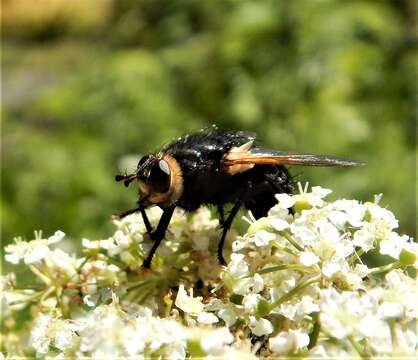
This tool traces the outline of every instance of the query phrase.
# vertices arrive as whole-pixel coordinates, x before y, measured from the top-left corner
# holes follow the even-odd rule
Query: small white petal
[[[291,196],[285,193],[280,193],[282,194],[276,194],[275,196],[279,203],[279,206],[286,209],[289,208],[290,208],[295,204],[296,200],[294,196]]]
[[[279,354],[284,354],[297,352],[300,349],[309,345],[310,340],[308,334],[304,333],[299,330],[291,330],[288,332],[284,331],[280,332],[277,336],[269,339],[269,347],[272,352]]]
[[[219,310],[218,315],[225,323],[227,327],[232,327],[230,326],[234,325],[238,318],[236,314],[233,310],[233,309],[229,307],[227,308],[226,308]]]
[[[45,245],[40,245],[42,246],[38,246],[31,249],[25,254],[24,261],[27,264],[37,263],[43,259],[48,255],[50,251],[49,247]]]
[[[201,301],[203,297],[198,297],[194,298],[192,292],[192,288],[190,291],[190,296],[188,296],[183,284],[180,284],[175,302],[175,305],[183,311],[187,313],[199,313],[203,311],[204,305]]]
[[[47,240],[48,245],[49,244],[53,244],[59,242],[65,237],[65,233],[59,230],[55,232],[54,235],[50,236]]]
[[[273,332],[273,327],[270,321],[266,320],[268,319],[261,318],[257,320],[254,316],[250,316],[250,322],[249,326],[253,334],[257,336],[267,335]]]
[[[281,231],[285,229],[290,227],[289,223],[286,221],[282,219],[276,218],[274,218],[269,221],[269,222],[272,227],[277,231]]]
[[[207,312],[202,312],[198,314],[197,319],[198,322],[204,324],[211,324],[219,322],[219,320],[213,313]]]
[[[302,264],[305,266],[311,266],[318,263],[320,260],[318,256],[317,257],[314,253],[307,251],[303,252],[302,252],[299,258],[301,264]]]
[[[402,304],[398,302],[392,302],[384,301],[379,307],[378,311],[379,315],[383,317],[384,318],[400,318],[404,315],[404,310]]]
[[[382,240],[380,243],[380,253],[383,255],[388,255],[396,259],[399,259],[399,256],[401,252],[404,247],[408,242],[409,237],[406,235],[400,236],[396,233],[395,232],[391,232],[389,236],[389,239]]]
[[[374,247],[373,246],[374,239],[371,233],[366,230],[362,229],[355,231],[353,238],[353,244],[361,248],[366,252],[367,252]]]
[[[230,333],[229,329],[224,327],[225,328],[219,328],[207,334],[209,335],[204,335],[200,342],[202,348],[207,354],[217,356],[223,354],[225,350],[225,346],[233,342],[235,337]]]
[[[259,232],[258,230],[254,236],[254,242],[256,246],[267,246],[270,242],[276,238],[276,235],[270,232],[264,230],[260,230]]]

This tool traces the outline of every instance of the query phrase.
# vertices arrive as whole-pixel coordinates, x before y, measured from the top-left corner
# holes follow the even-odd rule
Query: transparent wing
[[[276,151],[257,148],[252,148],[251,150],[230,152],[223,160],[223,165],[227,167],[229,166],[249,164],[247,165],[266,164],[290,165],[313,166],[333,166],[346,167],[364,165],[363,162],[325,155],[286,153]]]

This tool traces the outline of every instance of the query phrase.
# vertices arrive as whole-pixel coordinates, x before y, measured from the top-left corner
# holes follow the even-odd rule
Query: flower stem
[[[49,278],[39,270],[36,266],[32,265],[30,265],[29,268],[33,273],[43,281],[46,285],[50,285],[51,283],[51,279]]]
[[[277,271],[283,270],[287,270],[306,271],[310,269],[311,268],[302,265],[296,264],[283,264],[279,265],[270,267],[260,270],[256,271],[256,273],[260,274],[264,274]]]
[[[287,239],[296,249],[300,251],[304,251],[304,248],[297,243],[291,236],[288,232],[280,232],[280,236],[281,235]]]
[[[369,275],[371,274],[375,274],[384,273],[394,269],[398,269],[398,268],[402,267],[402,264],[398,261],[392,263],[378,267],[373,268],[369,273]]]
[[[294,296],[299,293],[307,287],[311,285],[320,281],[321,276],[319,275],[318,275],[314,277],[300,283],[295,287],[287,293],[283,295],[280,299],[273,303],[269,306],[269,311],[271,311],[276,308],[276,307],[289,300]]]
[[[297,256],[297,254],[291,249],[287,247],[282,245],[276,241],[272,241],[272,246],[281,251],[286,252],[292,255]]]
[[[360,344],[355,340],[353,335],[351,335],[347,337],[347,338],[360,357],[363,359],[370,359],[371,357],[371,356],[365,353],[361,348]]]
[[[308,347],[309,350],[315,347],[317,343],[320,331],[321,325],[320,327],[319,316],[319,312],[316,312],[312,314],[312,317],[314,324],[312,331],[309,335],[310,339]]]

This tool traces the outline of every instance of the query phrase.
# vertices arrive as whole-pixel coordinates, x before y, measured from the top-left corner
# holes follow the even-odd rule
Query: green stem
[[[281,251],[286,252],[292,255],[297,256],[297,254],[291,249],[287,247],[282,245],[276,241],[272,241],[272,246],[280,250]]]
[[[46,285],[50,285],[51,283],[51,279],[49,278],[39,270],[36,266],[32,265],[30,265],[29,268],[32,272],[42,280]]]
[[[321,275],[316,276],[300,283],[294,288],[287,293],[283,295],[280,299],[273,303],[269,306],[269,311],[271,311],[282,304],[283,303],[289,300],[294,296],[299,293],[307,287],[311,285],[320,281]]]
[[[132,283],[127,286],[127,291],[131,291],[135,289],[138,289],[145,286],[152,282],[149,280],[143,280],[136,282]]]
[[[402,264],[398,261],[392,263],[378,267],[373,268],[369,273],[369,275],[374,274],[384,273],[394,269],[398,269],[398,268],[402,267]]]
[[[292,245],[298,250],[302,252],[304,251],[304,248],[297,243],[291,236],[288,232],[280,232],[280,236],[281,235],[287,239],[291,244]]]
[[[310,339],[308,347],[309,350],[315,347],[317,343],[320,331],[319,313],[320,312],[317,312],[313,313],[312,317],[314,324],[312,331],[309,335]]]
[[[310,268],[302,265],[296,264],[283,264],[279,265],[270,267],[260,270],[256,271],[256,273],[260,274],[264,274],[277,271],[284,270],[291,270],[302,271],[304,272],[310,270]]]
[[[361,348],[360,344],[355,340],[353,335],[351,335],[347,337],[347,338],[360,357],[363,359],[370,359],[371,357],[371,356],[365,353]]]

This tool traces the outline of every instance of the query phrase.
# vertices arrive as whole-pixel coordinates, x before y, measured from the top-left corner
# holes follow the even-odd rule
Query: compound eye
[[[137,168],[138,170],[150,157],[150,155],[146,155],[144,156],[140,159],[138,163]]]
[[[152,166],[148,180],[149,183],[153,190],[158,193],[164,193],[168,191],[170,187],[171,179],[171,174],[170,169],[168,164],[164,159],[159,160]]]

